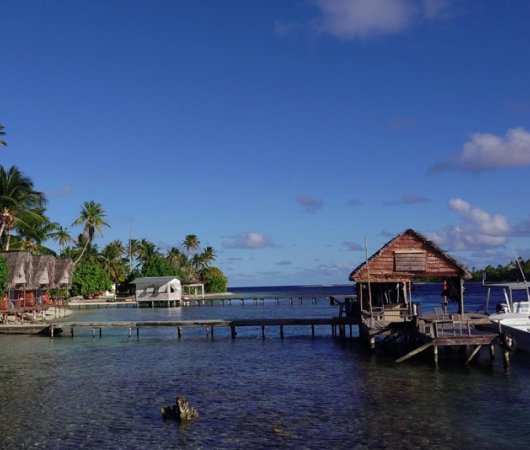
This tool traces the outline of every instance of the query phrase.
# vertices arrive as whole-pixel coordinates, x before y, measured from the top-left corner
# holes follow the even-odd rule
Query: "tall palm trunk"
[[[73,266],[75,267],[79,261],[80,261],[87,249],[90,241],[87,239],[83,248],[80,254],[77,259],[73,262]]]

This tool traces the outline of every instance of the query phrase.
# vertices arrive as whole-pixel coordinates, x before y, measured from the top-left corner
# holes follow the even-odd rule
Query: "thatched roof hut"
[[[69,287],[71,284],[73,265],[72,260],[63,260],[50,256],[34,256],[27,252],[11,252],[0,254],[7,261],[8,269],[8,289],[16,289],[33,290],[44,289],[51,289]]]
[[[55,259],[55,267],[53,285],[54,283],[55,288],[69,288],[72,283],[73,272],[74,266],[73,260],[69,259]]]

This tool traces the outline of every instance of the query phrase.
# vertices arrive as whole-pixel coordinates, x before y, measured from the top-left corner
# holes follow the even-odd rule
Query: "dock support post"
[[[280,325],[280,336],[282,340],[284,337],[283,325]]]
[[[132,328],[130,327],[128,327],[128,337],[130,340],[132,332]]]
[[[506,370],[509,369],[510,365],[510,353],[509,351],[505,351],[504,350],[503,355],[504,366]]]
[[[434,362],[437,367],[438,365],[438,347],[437,345],[433,345],[433,352]]]
[[[375,337],[374,336],[370,336],[369,339],[369,348],[371,351],[375,351],[376,345]]]
[[[237,335],[236,329],[237,328],[233,325],[230,326],[231,330],[231,338],[234,339],[235,339]]]
[[[263,324],[261,327],[262,335],[262,339],[265,339],[265,327]]]
[[[70,329],[71,338],[75,337],[74,336],[74,329],[72,326]]]
[[[95,338],[95,328],[92,328],[92,337]]]
[[[177,334],[179,341],[182,337],[182,327],[178,326],[177,329]]]
[[[140,332],[140,328],[138,327],[136,327],[137,340],[138,339],[139,339]]]
[[[50,336],[52,340],[54,337],[54,324],[51,324],[50,327]]]
[[[315,337],[315,326],[313,323],[311,326],[312,337]]]
[[[100,327],[99,330],[99,336],[101,339],[102,335],[102,327]]]
[[[214,329],[213,324],[210,328],[211,336],[212,340],[214,337]]]
[[[489,348],[490,350],[490,360],[494,360],[495,354],[495,348],[493,344],[490,344]]]

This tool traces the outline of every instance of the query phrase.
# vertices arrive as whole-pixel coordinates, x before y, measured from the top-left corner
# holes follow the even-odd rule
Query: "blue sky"
[[[346,283],[349,272],[364,259],[365,238],[369,254],[409,227],[424,234],[469,267],[502,264],[514,259],[512,246],[521,257],[530,258],[530,26],[530,2],[524,0],[488,1],[464,0],[218,0],[173,1],[93,0],[0,0],[0,122],[6,127],[8,147],[0,150],[0,164],[19,167],[49,199],[49,218],[69,227],[86,200],[101,202],[111,226],[96,242],[100,247],[114,239],[149,238],[163,250],[181,243],[186,234],[197,234],[203,246],[212,245],[218,253],[216,264],[228,275],[231,286]]]

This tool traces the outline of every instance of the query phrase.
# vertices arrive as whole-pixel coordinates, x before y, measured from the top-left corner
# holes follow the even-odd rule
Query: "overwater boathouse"
[[[464,291],[464,280],[471,278],[467,269],[432,242],[416,231],[408,229],[391,240],[364,262],[351,272],[349,279],[354,282],[357,296],[351,308],[351,312],[358,320],[361,339],[373,349],[377,342],[386,343],[401,343],[403,348],[408,348],[409,352],[397,360],[403,361],[427,349],[432,348],[436,362],[438,358],[438,346],[475,346],[467,361],[471,361],[483,345],[489,345],[492,352],[496,334],[480,332],[474,325],[490,322],[485,315],[472,314],[465,312]],[[436,279],[440,281],[440,306],[435,308],[434,312],[423,313],[420,302],[413,302],[413,283],[419,279]],[[448,302],[457,302],[458,308],[455,313],[448,313]]]
[[[159,277],[143,277],[135,279],[130,283],[135,285],[135,299],[138,306],[178,306],[182,297],[182,288],[180,279],[175,276],[163,276]]]

